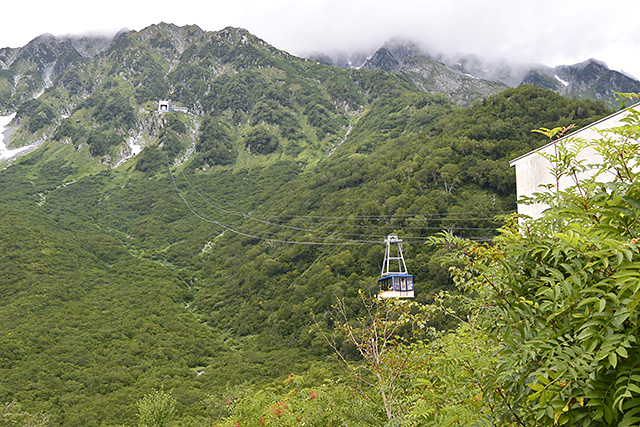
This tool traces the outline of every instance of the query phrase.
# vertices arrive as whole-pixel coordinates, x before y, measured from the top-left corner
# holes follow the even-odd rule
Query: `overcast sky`
[[[75,0],[5,0],[2,9],[2,24],[0,28],[0,47],[21,47],[42,33],[62,34],[104,33],[113,34],[122,28],[137,30],[163,21],[179,25],[194,24],[205,30],[216,31],[228,26],[242,27],[276,47],[297,55],[321,51],[351,51],[377,48],[389,38],[404,37],[446,52],[474,53],[550,65],[573,64],[593,57],[605,62],[610,68],[629,73],[640,79],[640,0],[583,0],[577,1],[555,0],[227,0],[117,0],[94,2]]]

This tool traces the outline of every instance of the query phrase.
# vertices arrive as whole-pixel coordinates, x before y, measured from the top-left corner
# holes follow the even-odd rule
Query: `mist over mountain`
[[[620,106],[615,92],[632,93],[640,91],[640,83],[636,78],[608,68],[603,62],[591,59],[578,64],[553,67],[533,63],[527,64],[506,59],[492,59],[473,54],[435,52],[415,42],[404,39],[395,39],[387,42],[377,50],[366,55],[359,53],[352,56],[345,54],[334,55],[318,54],[309,56],[326,64],[350,68],[376,69],[403,73],[409,75],[415,83],[428,92],[430,89],[447,94],[455,102],[463,105],[468,99],[455,97],[455,88],[459,88],[464,77],[477,80],[474,84],[466,83],[485,95],[495,93],[502,87],[515,87],[521,84],[529,84],[554,91],[564,96],[582,99],[591,99],[602,100],[611,107]],[[457,78],[457,84],[443,84],[434,86],[429,83],[435,74],[444,81],[451,82]],[[434,64],[440,64],[444,69],[433,71]]]

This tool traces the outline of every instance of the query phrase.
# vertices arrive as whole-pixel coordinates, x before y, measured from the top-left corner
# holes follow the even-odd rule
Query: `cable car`
[[[380,293],[378,297],[382,299],[393,298],[414,298],[413,276],[408,274],[402,250],[402,241],[396,234],[390,234],[384,241],[386,245],[385,254],[381,274],[381,278],[377,280],[380,287]],[[395,267],[397,262],[397,271],[391,271]],[[392,245],[395,245],[396,249],[392,252]]]

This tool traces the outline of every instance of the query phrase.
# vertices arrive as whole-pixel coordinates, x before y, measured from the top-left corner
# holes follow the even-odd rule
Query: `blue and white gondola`
[[[413,276],[408,274],[402,250],[402,241],[396,234],[389,234],[385,240],[386,247],[384,260],[380,279],[378,281],[380,292],[378,297],[382,299],[391,298],[414,298],[414,289]],[[397,261],[398,271],[391,271],[392,261],[396,261],[392,264],[395,266]],[[396,245],[395,257],[393,254],[392,245]]]

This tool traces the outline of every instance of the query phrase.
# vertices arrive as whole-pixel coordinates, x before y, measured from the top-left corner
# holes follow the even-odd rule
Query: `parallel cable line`
[[[363,225],[354,224],[318,223],[294,223],[298,225],[329,227],[333,226],[334,230],[323,230],[298,227],[291,225],[282,224],[285,220],[280,218],[298,219],[363,220],[373,220],[422,217],[420,218],[433,221],[457,221],[470,220],[495,221],[495,218],[481,217],[458,217],[454,215],[472,215],[476,213],[471,212],[432,214],[393,215],[383,216],[332,216],[310,215],[303,216],[289,215],[273,215],[255,216],[222,207],[212,202],[196,189],[181,169],[181,173],[190,190],[212,208],[226,214],[236,216],[243,219],[252,220],[264,225],[307,233],[321,234],[323,236],[312,236],[260,230],[248,230],[231,226],[214,219],[207,218],[199,213],[189,202],[178,187],[175,177],[169,164],[168,169],[174,189],[192,214],[200,220],[217,225],[230,232],[249,238],[279,243],[313,245],[327,245],[331,246],[348,245],[381,244],[379,240],[368,240],[372,238],[383,238],[387,235],[364,234],[358,233],[338,233],[338,235],[346,238],[325,236],[329,234],[336,234],[335,228],[354,227],[379,229],[388,228],[396,229],[400,228],[416,230],[485,231],[496,230],[497,227],[454,227],[450,226],[426,227],[397,226],[393,224]],[[406,236],[404,242],[418,244],[427,242],[428,237],[416,236]],[[476,237],[471,240],[488,241],[493,237]],[[505,211],[494,211],[498,214],[512,213]],[[269,221],[264,218],[275,219],[280,222]],[[486,215],[490,212],[477,212],[479,214]],[[266,238],[264,235],[275,236]],[[302,241],[291,239],[303,239]]]

